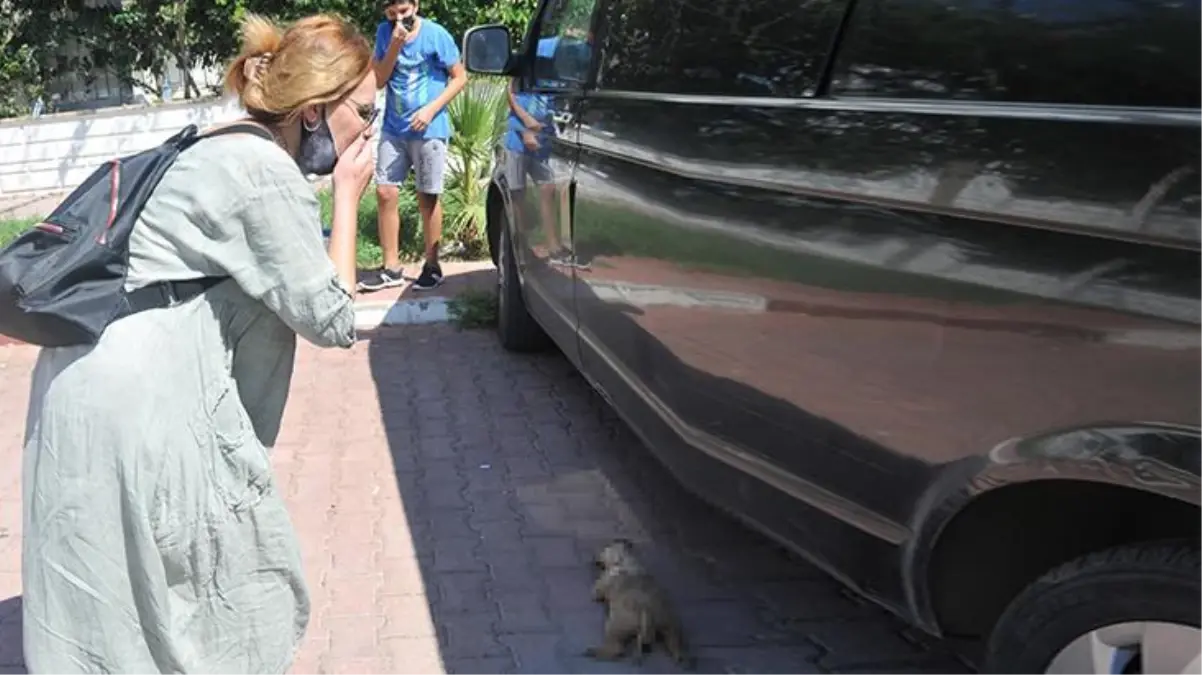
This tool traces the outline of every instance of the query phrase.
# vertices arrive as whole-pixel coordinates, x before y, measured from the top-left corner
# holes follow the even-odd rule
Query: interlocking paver
[[[459,332],[446,325],[381,328],[346,352],[299,346],[293,389],[273,460],[297,530],[313,599],[311,625],[291,672],[679,672],[658,650],[642,664],[595,662],[580,653],[600,640],[604,609],[588,597],[595,573],[589,559],[599,546],[618,535],[631,538],[681,610],[689,640],[701,672],[952,671],[966,668],[942,642],[921,638],[875,606],[858,599],[819,571],[686,493],[560,355],[516,356],[503,352],[489,332]],[[0,477],[11,490],[0,490],[0,669],[19,666],[19,504],[20,428],[35,349],[5,345],[0,354]]]

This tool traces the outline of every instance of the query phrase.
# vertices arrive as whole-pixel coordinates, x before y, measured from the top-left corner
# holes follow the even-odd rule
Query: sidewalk
[[[423,291],[414,289],[411,278],[405,285],[373,292],[359,292],[356,296],[356,325],[361,330],[369,330],[382,325],[403,325],[440,322],[448,320],[446,301],[469,291],[493,292],[496,284],[495,268],[489,260],[464,262],[443,262],[444,281],[438,288]],[[407,276],[416,277],[420,263],[407,263],[404,269]],[[367,273],[361,271],[360,279]]]
[[[18,219],[36,216],[43,216],[51,212],[56,205],[67,195],[68,191],[46,193],[20,193],[13,195],[0,195],[0,220]]]
[[[640,667],[629,662],[599,663],[580,655],[601,637],[603,609],[588,597],[595,573],[590,556],[613,537],[627,536],[678,605],[699,672],[964,672],[967,667],[943,644],[920,635],[883,611],[852,596],[829,577],[686,493],[560,355],[516,356],[503,351],[490,331],[459,331],[446,324],[390,327],[368,333],[350,350],[321,350],[301,344],[280,440],[273,452],[277,489],[286,497],[299,537],[312,597],[311,622],[292,673],[678,672],[659,650]],[[20,672],[20,455],[29,373],[37,350],[17,345],[0,348],[0,585],[0,672]]]

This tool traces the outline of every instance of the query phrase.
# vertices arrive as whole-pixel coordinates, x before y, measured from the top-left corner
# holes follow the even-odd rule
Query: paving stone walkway
[[[601,636],[602,608],[588,600],[593,573],[588,561],[597,547],[615,536],[630,537],[679,605],[701,672],[963,672],[968,668],[947,644],[922,636],[875,606],[857,600],[824,574],[684,492],[559,354],[519,357],[502,352],[491,332],[458,331],[446,324],[381,328],[348,352],[301,347],[282,437],[274,455],[279,490],[286,493],[300,537],[314,600],[311,627],[292,673],[675,672],[673,664],[658,652],[641,665],[597,663],[579,654]],[[0,672],[20,672],[20,445],[33,348],[11,344],[0,349]]]

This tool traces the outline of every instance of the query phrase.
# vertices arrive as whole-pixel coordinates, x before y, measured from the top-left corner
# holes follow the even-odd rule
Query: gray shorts
[[[503,169],[506,180],[511,190],[519,190],[524,189],[527,175],[534,184],[547,184],[553,182],[554,175],[550,165],[549,158],[539,158],[527,153],[514,151],[506,148],[503,152]]]
[[[375,175],[376,184],[387,185],[398,185],[404,182],[412,168],[414,172],[416,189],[419,193],[432,194],[441,194],[443,190],[447,151],[446,141],[441,139],[411,139],[382,135],[379,142]]]

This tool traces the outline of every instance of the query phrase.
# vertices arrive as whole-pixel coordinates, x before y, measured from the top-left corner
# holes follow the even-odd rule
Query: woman
[[[355,341],[353,299],[357,204],[375,166],[369,143],[375,91],[370,44],[344,21],[318,15],[298,22],[285,32],[257,17],[245,23],[243,51],[226,72],[226,88],[238,95],[251,120],[268,130],[274,142],[253,133],[232,133],[200,141],[180,155],[146,205],[130,243],[130,289],[158,280],[229,276],[195,300],[143,312],[112,323],[96,346],[44,349],[34,370],[24,452],[24,650],[30,672],[284,672],[308,623],[309,603],[296,538],[266,454],[276,439],[293,368],[296,334],[323,347],[348,347]],[[316,195],[302,173],[333,174],[335,207],[328,251],[323,247]]]

